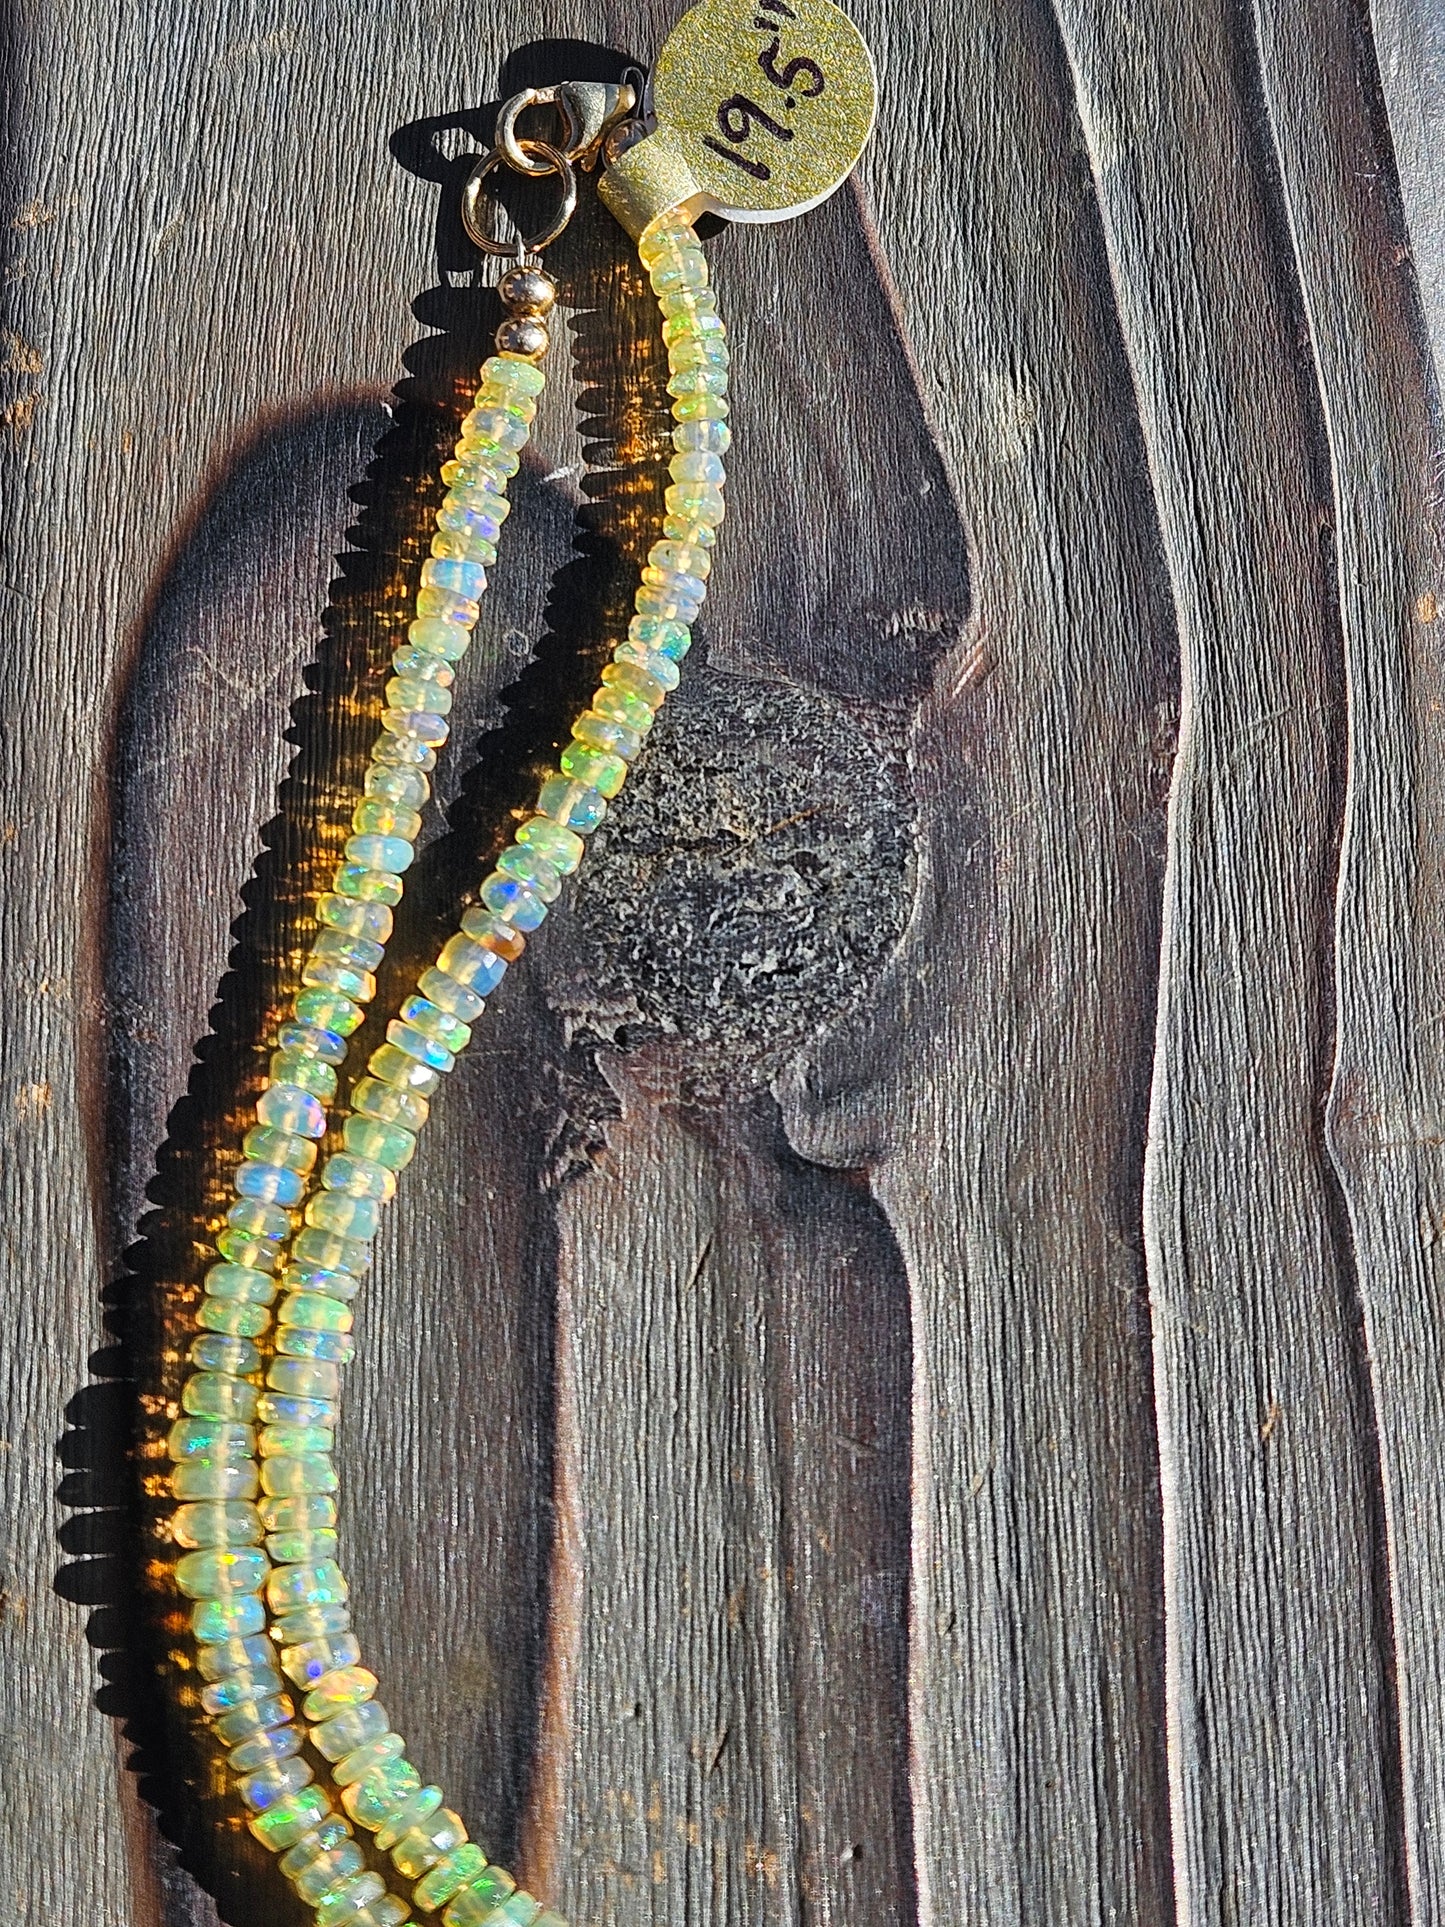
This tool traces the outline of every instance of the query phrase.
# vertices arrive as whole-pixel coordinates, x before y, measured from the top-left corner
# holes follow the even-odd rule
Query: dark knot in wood
[[[695,1097],[767,1083],[795,1049],[866,998],[903,935],[915,888],[914,811],[899,743],[868,709],[831,696],[692,666],[664,711],[618,810],[595,839],[568,919],[558,920],[548,993],[581,1047],[645,1053]]]

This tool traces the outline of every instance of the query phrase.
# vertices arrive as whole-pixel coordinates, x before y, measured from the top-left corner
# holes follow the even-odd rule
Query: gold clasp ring
[[[567,153],[544,142],[525,138],[513,141],[519,152],[519,161],[515,163],[501,144],[477,157],[468,173],[462,192],[462,219],[466,234],[478,248],[493,256],[511,256],[519,262],[542,251],[562,234],[577,206],[577,178]],[[563,187],[559,206],[551,221],[533,236],[516,235],[509,241],[498,241],[488,232],[482,214],[483,186],[497,165],[504,162],[518,171],[534,175],[559,175]]]

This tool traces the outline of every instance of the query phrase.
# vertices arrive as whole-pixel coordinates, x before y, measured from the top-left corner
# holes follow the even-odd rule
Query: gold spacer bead
[[[499,295],[506,308],[514,315],[544,316],[550,312],[556,300],[556,284],[548,274],[536,267],[515,266],[504,274],[499,284]]]
[[[526,315],[514,315],[504,320],[496,333],[495,340],[498,351],[536,361],[545,354],[550,344],[549,330],[538,317]]]

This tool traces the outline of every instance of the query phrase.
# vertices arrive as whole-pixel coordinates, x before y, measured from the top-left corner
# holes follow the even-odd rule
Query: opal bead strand
[[[215,1589],[197,1599],[205,1705],[232,1754],[257,1836],[273,1847],[321,1926],[396,1927],[409,1911],[364,1863],[349,1823],[371,1829],[425,1912],[441,1908],[445,1927],[562,1927],[485,1856],[404,1756],[350,1628],[346,1581],[335,1558],[336,1476],[331,1454],[343,1366],[352,1355],[351,1307],[383,1207],[394,1194],[442,1075],[452,1068],[489,996],[540,924],[621,786],[689,647],[723,513],[723,456],[729,447],[726,337],[693,230],[676,220],[647,233],[639,248],[662,307],[676,429],[662,537],[649,553],[630,626],[529,816],[480,887],[480,899],[405,1003],[354,1091],[339,1150],[326,1159],[288,1255],[289,1209],[301,1202],[348,1031],[326,1026],[325,1091],[301,1084],[309,1130],[261,1121],[304,1145],[282,1164],[269,1137],[255,1148],[298,1179],[264,1199],[273,1264],[252,1267],[279,1291],[277,1348],[261,1391],[259,1337],[271,1313],[258,1297],[254,1330],[217,1333],[237,1349],[197,1358],[198,1378],[230,1379],[215,1449],[229,1488],[206,1506],[219,1509],[187,1578]],[[314,1749],[328,1759],[347,1819],[315,1783],[257,1614],[262,1587],[282,1673],[308,1692],[302,1708]],[[449,523],[439,517],[439,545],[496,539]],[[364,983],[306,983],[359,1005]],[[370,819],[357,835],[404,840],[395,822]],[[366,869],[401,880],[377,859],[401,854],[365,845]],[[329,962],[368,975],[368,956],[328,952]],[[444,475],[457,494],[467,436]],[[384,908],[389,929],[390,904],[382,894],[349,900]],[[483,562],[447,548],[438,559]],[[257,1467],[252,1420],[261,1420]]]
[[[728,447],[725,332],[707,284],[704,258],[690,229],[679,226],[646,239],[642,253],[661,301],[669,350],[675,445],[662,539],[650,551],[630,626],[537,801],[479,890],[480,899],[421,980],[356,1090],[343,1135],[348,1149],[327,1162],[322,1183],[336,1164],[343,1184],[357,1181],[352,1156],[364,1129],[380,1169],[362,1174],[369,1196],[382,1205],[395,1193],[396,1175],[410,1160],[432,1096],[470,1039],[470,1028],[581,860],[587,835],[600,824],[668,691],[679,682],[678,664],[690,645],[690,626],[705,596],[710,553],[723,512],[723,456]],[[426,1788],[398,1752],[377,1775],[377,1797],[361,1812],[343,1787],[342,1801],[362,1825],[372,1825],[385,1797],[398,1796],[402,1819],[423,1815],[397,1846],[390,1843],[398,1821],[383,1824],[376,1838],[407,1878],[429,1857],[412,1897],[423,1911],[442,1907],[446,1927],[510,1927],[514,1921],[553,1927],[557,1916],[528,1911],[541,1905],[522,1893],[500,1897],[501,1870],[490,1868],[454,1813],[439,1814],[440,1789]],[[322,1640],[306,1660],[321,1667],[331,1658]],[[362,1690],[375,1691],[374,1677],[363,1669]],[[303,1660],[299,1652],[283,1656],[294,1670]]]
[[[333,887],[317,904],[318,931],[288,1023],[284,1024],[234,1181],[236,1197],[207,1273],[180,1418],[169,1434],[179,1586],[191,1600],[204,1709],[225,1746],[243,1798],[259,1817],[308,1789],[313,1775],[268,1641],[263,1591],[279,1549],[317,1559],[335,1543],[335,1478],[293,1463],[301,1446],[330,1449],[334,1412],[323,1396],[345,1347],[322,1314],[307,1322],[304,1305],[279,1336],[267,1387],[257,1386],[264,1362],[257,1340],[269,1327],[294,1206],[303,1197],[348,1037],[362,1020],[429,789],[428,777],[447,734],[454,666],[466,651],[508,504],[504,490],[517,469],[543,381],[526,311],[504,324],[443,479],[449,482],[405,645],[395,650],[382,725]],[[324,1260],[339,1256],[323,1204],[290,1248],[292,1281],[317,1282]],[[393,1927],[407,1917],[405,1905],[389,1897],[371,1912],[317,1911],[363,1927]],[[328,1276],[333,1314],[358,1281],[338,1270]],[[338,1840],[327,1847],[337,1876],[351,1857]]]

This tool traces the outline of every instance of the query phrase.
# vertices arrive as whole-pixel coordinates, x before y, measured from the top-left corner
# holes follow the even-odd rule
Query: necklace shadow
[[[144,1806],[128,1802],[138,1887],[160,1880],[170,1918],[205,1918],[187,1874],[234,1927],[298,1927],[310,1918],[250,1835],[200,1711],[186,1604],[174,1587],[165,1434],[178,1412],[207,1250],[229,1201],[229,1176],[264,1077],[267,1048],[308,948],[310,908],[339,857],[442,488],[439,476],[502,312],[493,290],[470,285],[477,258],[462,234],[459,191],[472,156],[449,146],[487,136],[492,109],[411,124],[391,139],[400,164],[441,187],[436,253],[442,279],[412,304],[427,333],[409,349],[390,406],[356,395],[267,422],[210,478],[140,621],[113,744],[112,892],[106,937],[108,1132],[95,1182],[108,1198],[116,1274],[102,1294],[106,1340],[65,1410],[58,1594],[86,1609],[101,1682],[95,1704],[117,1724]],[[507,558],[487,599],[456,734],[468,753],[461,781],[441,781],[369,1019],[353,1043],[356,1067],[383,1038],[385,1014],[434,954],[536,787],[626,620],[648,526],[662,514],[666,363],[644,316],[646,289],[623,234],[587,197],[549,262],[575,299],[570,344],[589,470],[578,500],[530,462],[514,483]],[[493,1821],[487,1851],[514,1856],[537,1745],[551,1522],[553,1216],[546,1185],[551,1120],[519,1098],[509,1035],[558,1022],[526,988],[499,1012],[500,1044],[467,1069],[469,1113],[490,1118],[487,1144],[531,1200],[490,1300],[476,1308],[491,1341],[470,1364],[476,1409],[508,1417],[496,1462],[468,1468],[494,1495],[505,1596],[494,1599],[489,1646],[507,1665],[484,1667],[476,1729],[455,1744],[489,1764],[461,1769]],[[304,607],[289,608],[276,553],[292,531],[294,576],[307,582],[349,499],[355,513],[298,695],[296,634],[311,627]],[[553,41],[520,51],[505,67],[500,93],[563,78],[618,78],[629,61],[600,49]],[[232,920],[237,832],[260,847]],[[538,189],[518,181],[508,211],[528,222]],[[525,586],[550,579],[542,610]]]

